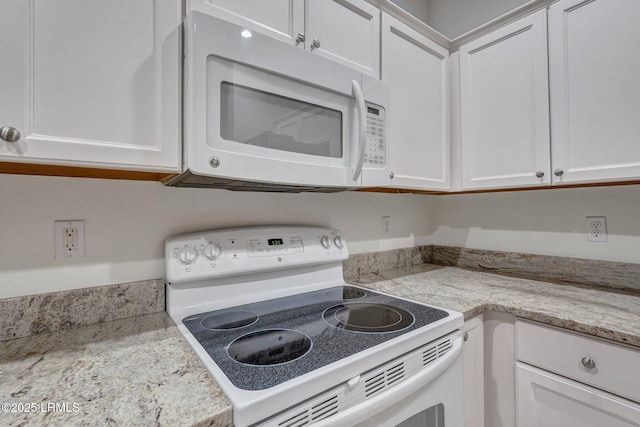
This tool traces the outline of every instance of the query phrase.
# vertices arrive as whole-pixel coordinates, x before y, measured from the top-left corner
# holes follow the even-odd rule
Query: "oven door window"
[[[342,127],[343,117],[340,111],[240,85],[222,81],[220,85],[220,135],[223,139],[246,145],[302,154],[332,158],[341,158],[343,154]]]
[[[445,420],[444,416],[445,411],[444,405],[440,403],[414,415],[408,419],[400,423],[395,427],[445,427]]]

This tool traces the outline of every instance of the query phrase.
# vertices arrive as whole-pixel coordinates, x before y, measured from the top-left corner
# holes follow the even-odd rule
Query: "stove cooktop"
[[[245,390],[264,390],[272,387],[380,344],[449,316],[446,311],[393,297],[353,286],[340,286],[311,292],[188,316],[182,322],[235,387]]]

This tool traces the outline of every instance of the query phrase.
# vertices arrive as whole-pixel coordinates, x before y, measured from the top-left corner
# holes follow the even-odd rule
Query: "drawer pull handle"
[[[596,365],[594,360],[592,358],[588,357],[583,357],[581,360],[583,366],[587,369],[591,369],[595,368]]]

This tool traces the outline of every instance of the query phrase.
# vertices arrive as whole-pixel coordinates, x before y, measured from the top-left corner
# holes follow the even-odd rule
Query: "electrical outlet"
[[[587,216],[585,218],[587,226],[587,241],[592,242],[607,242],[608,240],[606,220],[606,216]]]
[[[54,221],[54,241],[55,247],[54,254],[56,260],[62,260],[85,257],[84,230],[84,220],[67,220],[63,221]]]
[[[382,218],[381,216],[382,232],[382,237],[389,236],[389,235],[391,231],[391,217],[389,216],[383,216]]]

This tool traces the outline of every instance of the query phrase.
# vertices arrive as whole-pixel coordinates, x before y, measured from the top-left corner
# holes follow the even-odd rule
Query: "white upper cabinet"
[[[561,184],[638,179],[640,175],[640,56],[637,49],[640,38],[640,0],[565,0],[551,5],[549,13],[550,84],[553,152],[554,184]]]
[[[482,189],[516,187],[526,187],[550,184],[550,154],[548,100],[546,16],[543,10],[493,32],[460,48],[460,103],[461,107],[460,128],[460,139],[462,182],[463,189]]]
[[[307,48],[321,55],[378,78],[380,77],[380,10],[363,0],[307,0],[307,33],[305,39]]]
[[[286,42],[293,44],[377,78],[380,76],[380,13],[379,9],[363,0],[190,0],[190,7],[219,17]]]
[[[449,56],[448,51],[394,18],[383,13],[382,44],[382,80],[389,85],[388,124],[388,140],[391,147],[390,163],[394,176],[392,183],[393,187],[424,190],[445,190],[449,189]]]
[[[214,15],[222,19],[286,42],[304,46],[304,41],[295,42],[299,35],[303,39],[305,30],[305,0],[189,0],[189,8],[197,10]]]
[[[180,75],[180,36],[181,6],[179,0],[114,0],[107,2],[79,0],[34,1],[20,0],[3,0],[0,4],[0,15],[4,18],[0,30],[0,57],[5,58],[0,69],[0,90],[3,94],[0,104],[0,127],[13,127],[21,133],[21,139],[15,142],[0,141],[0,160],[4,161],[146,171],[174,172],[180,169],[181,126]]]

